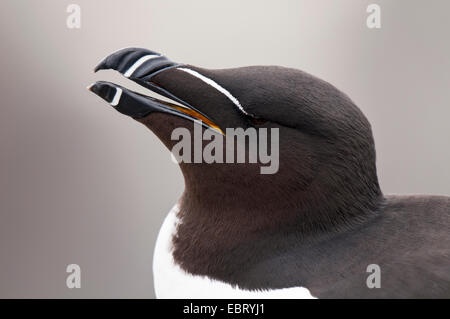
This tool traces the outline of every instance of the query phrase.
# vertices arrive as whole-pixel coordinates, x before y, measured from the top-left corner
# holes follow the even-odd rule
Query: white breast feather
[[[275,298],[296,299],[314,299],[308,289],[303,287],[297,287],[269,290],[251,291],[234,288],[227,283],[211,279],[205,276],[195,276],[184,271],[179,266],[175,264],[172,254],[172,237],[176,230],[178,205],[175,205],[171,210],[165,219],[158,236],[154,253],[153,265],[154,283],[155,291],[157,298],[168,299],[261,299]]]

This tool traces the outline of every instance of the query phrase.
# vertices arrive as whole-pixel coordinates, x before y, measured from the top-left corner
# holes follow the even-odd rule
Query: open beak
[[[180,66],[158,53],[143,49],[131,48],[127,48],[118,51],[108,56],[100,62],[94,71],[106,69],[113,69],[121,73],[126,77],[158,94],[165,96],[173,102],[167,102],[152,97],[137,93],[114,83],[103,81],[99,81],[91,85],[88,89],[105,100],[118,111],[135,119],[139,119],[156,112],[172,114],[192,121],[201,121],[202,125],[224,134],[220,127],[204,114],[186,102],[152,82],[151,78],[155,75],[168,69]]]

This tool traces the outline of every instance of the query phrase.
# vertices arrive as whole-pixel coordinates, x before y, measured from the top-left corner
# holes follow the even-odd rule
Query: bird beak
[[[154,92],[169,98],[172,102],[163,101],[152,97],[137,93],[119,85],[109,82],[103,81],[99,81],[88,87],[88,90],[94,93],[106,101],[118,111],[135,119],[141,119],[153,113],[166,113],[193,121],[201,121],[203,126],[214,130],[224,134],[220,127],[207,116],[188,103],[160,87],[151,81],[152,77],[157,74],[168,69],[180,66],[158,53],[148,50],[132,48],[126,48],[118,51],[108,56],[100,62],[98,66],[94,69],[95,72],[106,69],[113,69],[119,72],[126,77],[149,89]]]

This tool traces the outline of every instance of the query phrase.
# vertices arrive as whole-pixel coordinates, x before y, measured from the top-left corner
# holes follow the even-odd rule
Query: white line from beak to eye
[[[246,115],[249,115],[244,109],[238,100],[227,90],[211,79],[201,74],[196,71],[186,68],[178,68],[176,69],[181,70],[190,74],[198,78],[209,85],[213,87],[223,94],[232,102],[237,106],[240,111]]]
[[[113,99],[110,103],[111,106],[117,106],[120,100],[122,93],[122,89],[120,88],[116,88],[116,92]]]
[[[153,59],[161,56],[159,55],[146,55],[137,60],[124,74],[125,77],[129,78],[142,64],[151,59]]]

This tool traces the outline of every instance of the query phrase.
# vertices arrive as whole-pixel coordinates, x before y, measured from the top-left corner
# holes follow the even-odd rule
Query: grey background
[[[405,193],[450,194],[450,126],[450,85],[449,1],[375,0],[244,1],[240,0],[214,1],[207,0],[177,1],[113,1],[109,0],[31,1],[2,0],[0,6],[0,29],[2,44],[0,63],[1,112],[0,121],[0,297],[60,297],[64,298],[93,297],[153,297],[152,272],[152,254],[157,233],[164,217],[183,190],[181,171],[170,160],[169,153],[145,127],[121,115],[85,89],[87,85],[98,79],[110,80],[137,90],[142,90],[111,71],[96,75],[91,71],[98,61],[108,53],[127,46],[145,47],[164,53],[173,60],[213,68],[263,64],[275,64],[303,69],[332,83],[345,92],[360,106],[371,122],[376,140],[379,177],[384,193]],[[369,3],[379,3],[382,9],[382,29],[372,31],[365,26],[366,8]],[[66,28],[66,6],[72,2],[82,6],[82,26],[79,31]],[[78,263],[82,270],[82,288],[69,290],[65,285],[67,264]]]

